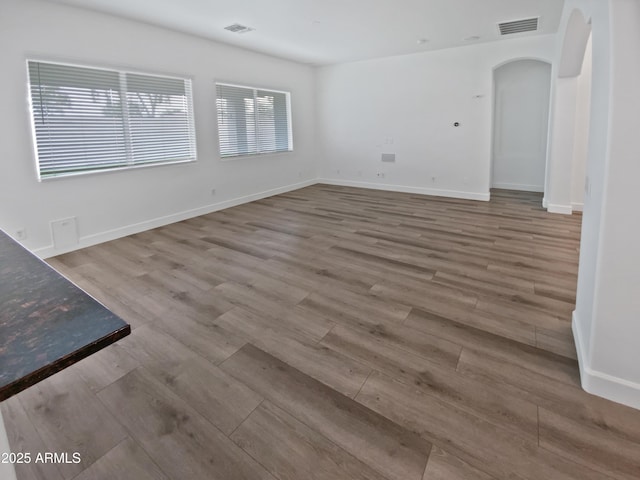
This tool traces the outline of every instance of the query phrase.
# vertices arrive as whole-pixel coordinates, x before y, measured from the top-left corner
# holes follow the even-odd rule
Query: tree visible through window
[[[40,178],[44,178],[152,164],[191,161],[196,157],[190,80],[59,64],[29,61],[29,71],[31,103]]]
[[[292,151],[292,139],[290,115],[290,93],[274,91],[216,83],[219,145],[221,157],[226,157],[266,153]]]

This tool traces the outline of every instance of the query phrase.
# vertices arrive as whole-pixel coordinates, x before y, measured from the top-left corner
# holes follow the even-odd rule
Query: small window
[[[177,78],[61,64],[28,61],[31,107],[37,153],[39,179],[159,164],[192,161],[196,159],[191,83],[189,79]]]
[[[290,94],[286,92],[275,91],[217,83],[216,87],[217,95],[217,108],[220,155],[226,157],[292,151],[293,147],[292,142],[290,106]]]

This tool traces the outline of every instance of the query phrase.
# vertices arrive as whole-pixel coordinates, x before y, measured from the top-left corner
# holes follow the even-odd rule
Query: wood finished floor
[[[133,335],[1,404],[13,452],[81,452],[81,464],[17,465],[19,479],[238,479],[301,480],[640,479],[640,412],[590,395],[581,390],[569,320],[574,306],[581,216],[552,215],[542,211],[538,194],[494,191],[488,203],[322,185],[316,185],[71,253],[50,260],[51,264],[133,325]]]

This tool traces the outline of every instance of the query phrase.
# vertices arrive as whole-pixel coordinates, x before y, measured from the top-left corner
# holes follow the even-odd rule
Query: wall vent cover
[[[247,27],[247,26],[236,23],[225,27],[225,30],[227,30],[234,33],[238,33],[243,34],[254,30],[253,28]]]
[[[512,21],[507,22],[503,22],[498,24],[501,35],[506,35],[534,31],[538,30],[538,26],[539,18],[535,17],[536,18],[531,18]]]

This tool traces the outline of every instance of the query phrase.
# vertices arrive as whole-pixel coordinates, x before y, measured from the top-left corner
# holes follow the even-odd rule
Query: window
[[[217,83],[216,87],[217,95],[217,109],[220,156],[226,157],[288,151],[292,151],[292,139],[290,115],[290,93]]]
[[[196,156],[191,87],[191,81],[186,79],[33,61],[28,61],[32,116],[37,154],[39,179],[155,164],[194,161]]]

